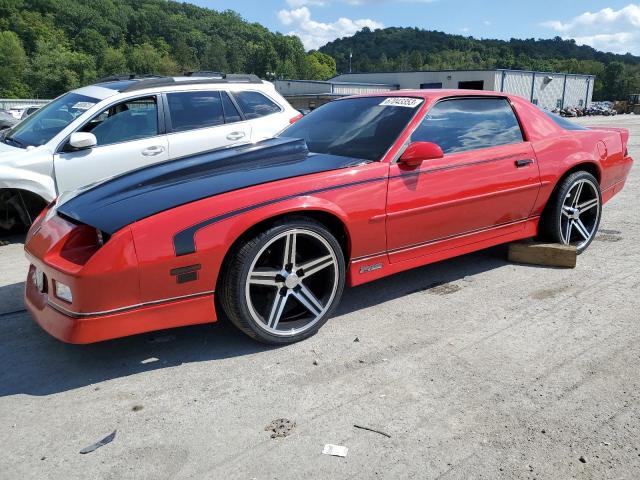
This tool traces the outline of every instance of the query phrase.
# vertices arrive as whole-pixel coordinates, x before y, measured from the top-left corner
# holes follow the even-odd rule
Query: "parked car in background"
[[[573,245],[582,253],[597,233],[603,205],[623,188],[633,161],[627,152],[628,130],[611,128],[588,129],[539,108],[519,97],[493,92],[454,90],[420,90],[391,92],[340,99],[316,109],[274,139],[215,152],[194,155],[131,172],[88,189],[61,197],[36,219],[24,244],[30,266],[26,284],[26,306],[39,324],[57,338],[73,343],[87,343],[158,329],[216,321],[221,308],[237,327],[253,338],[271,344],[287,344],[310,336],[328,319],[340,299],[344,285],[357,285],[409,269],[488,247],[541,234],[556,242]]]
[[[0,137],[0,230],[7,230],[18,224],[29,225],[45,205],[60,194],[134,169],[201,152],[270,138],[301,117],[275,89],[273,85],[252,75],[220,75],[209,77],[203,76],[126,78],[113,78],[66,93],[40,109]]]
[[[18,120],[12,115],[7,111],[3,110],[0,110],[0,131],[10,128],[20,121]]]
[[[42,107],[38,106],[28,106],[23,112],[20,118],[22,120],[26,118],[34,113]]]
[[[20,106],[16,106],[9,109],[11,115],[18,120],[24,119],[42,107],[38,105],[22,105]]]

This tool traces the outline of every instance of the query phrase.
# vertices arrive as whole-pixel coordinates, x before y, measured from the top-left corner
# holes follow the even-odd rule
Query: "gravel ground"
[[[638,325],[640,305],[639,244],[640,171],[636,166],[624,191],[606,206],[598,237],[573,271],[507,264],[503,246],[408,272],[347,291],[338,313],[313,339],[289,347],[269,348],[255,343],[224,323],[171,330],[87,346],[64,345],[40,330],[23,310],[21,295],[27,266],[19,238],[0,248],[0,424],[0,478],[111,479],[137,478],[170,479],[430,478],[495,479],[640,478],[640,336]],[[631,129],[631,154],[640,160],[640,116],[579,119],[583,123],[622,126]],[[287,436],[274,438],[264,428],[279,417],[296,423]],[[115,441],[85,456],[78,451],[116,430]],[[321,454],[326,443],[348,446],[346,459]],[[391,437],[356,428],[355,424],[383,431]]]

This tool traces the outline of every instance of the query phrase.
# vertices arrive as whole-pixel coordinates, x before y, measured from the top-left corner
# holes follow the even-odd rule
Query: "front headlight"
[[[56,297],[69,303],[72,303],[73,298],[72,297],[72,293],[70,287],[58,281],[55,281],[55,295]]]

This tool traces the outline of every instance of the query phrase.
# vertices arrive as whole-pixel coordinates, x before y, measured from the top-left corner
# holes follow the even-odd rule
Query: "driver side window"
[[[132,99],[109,107],[92,118],[80,131],[93,133],[97,140],[97,146],[101,146],[153,137],[159,134],[157,101],[155,96]]]

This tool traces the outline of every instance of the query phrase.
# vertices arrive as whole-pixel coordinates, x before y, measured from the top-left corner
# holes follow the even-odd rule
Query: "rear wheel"
[[[575,246],[578,253],[582,253],[590,244],[595,236],[600,222],[602,207],[601,193],[598,182],[594,176],[583,170],[572,174],[562,181],[548,209],[545,220],[545,229],[548,235],[558,243]]]
[[[300,217],[293,217],[276,224],[239,245],[237,249],[231,252],[220,285],[218,298],[231,321],[241,330],[257,340],[271,344],[284,344],[293,343],[313,335],[328,319],[339,301],[344,287],[345,263],[339,243],[325,226],[311,219]]]

